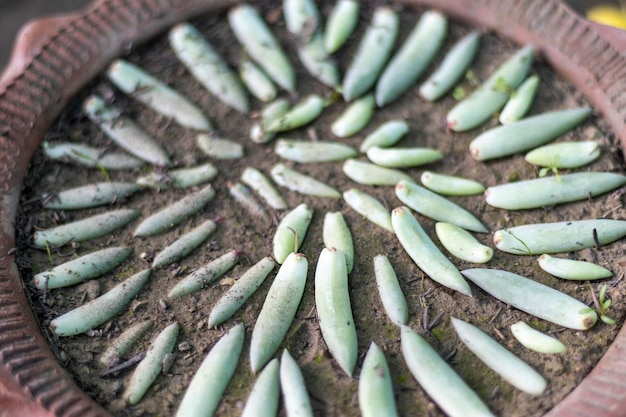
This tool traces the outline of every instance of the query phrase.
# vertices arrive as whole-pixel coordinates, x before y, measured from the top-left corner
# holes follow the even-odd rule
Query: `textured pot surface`
[[[0,416],[105,416],[109,413],[87,397],[60,366],[48,346],[30,309],[11,249],[15,247],[15,221],[20,192],[31,158],[49,127],[73,95],[107,64],[131,45],[147,39],[176,22],[197,14],[230,6],[234,1],[178,0],[100,0],[83,12],[58,18],[34,21],[22,31],[10,65],[2,76],[0,88],[0,192],[3,196],[0,217]],[[493,30],[518,43],[534,43],[539,55],[562,76],[571,81],[604,116],[611,125],[623,151],[626,147],[626,34],[593,24],[581,18],[561,2],[548,0],[501,1],[487,0],[403,0],[404,3],[433,7],[461,20]],[[626,332],[622,329],[604,358],[578,388],[547,415],[552,416],[620,416],[626,406],[626,360],[623,352],[626,348]]]

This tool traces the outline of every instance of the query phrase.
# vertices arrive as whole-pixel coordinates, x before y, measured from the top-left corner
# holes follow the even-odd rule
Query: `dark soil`
[[[219,282],[195,294],[163,304],[167,291],[186,274],[233,248],[244,252],[239,264],[226,275],[236,278],[261,258],[271,254],[271,241],[277,222],[285,213],[268,211],[270,222],[253,217],[229,197],[227,183],[237,181],[244,167],[253,166],[267,173],[278,160],[271,143],[258,146],[247,138],[255,114],[245,116],[225,106],[196,83],[176,59],[163,35],[126,56],[180,91],[205,110],[222,136],[238,140],[245,146],[245,158],[233,161],[213,161],[220,173],[213,183],[218,195],[204,210],[162,235],[150,238],[133,238],[132,231],[139,221],[106,237],[54,250],[49,261],[48,254],[27,246],[34,229],[43,229],[117,208],[132,207],[142,212],[142,218],[179,199],[193,190],[141,191],[125,202],[108,207],[77,211],[51,211],[42,209],[38,199],[42,194],[105,180],[102,172],[49,161],[36,154],[23,194],[20,234],[21,273],[27,285],[34,273],[106,246],[133,246],[135,255],[114,271],[90,283],[43,293],[31,290],[32,304],[58,358],[87,393],[117,416],[172,416],[194,372],[216,341],[237,322],[245,323],[246,341],[238,367],[218,409],[217,415],[239,415],[254,380],[248,357],[251,331],[275,272],[235,316],[218,329],[207,329],[207,318],[215,301],[227,290],[227,285]],[[306,196],[281,189],[291,209],[304,201],[316,212],[301,250],[309,260],[309,275],[304,297],[282,348],[287,348],[301,366],[316,416],[358,416],[357,388],[361,362],[372,340],[384,349],[392,375],[400,415],[443,415],[413,379],[400,353],[400,330],[387,318],[379,297],[373,273],[373,257],[380,253],[388,255],[397,273],[410,309],[409,325],[424,336],[498,416],[540,416],[564,398],[587,375],[611,343],[624,317],[624,242],[565,255],[578,259],[593,261],[612,269],[615,277],[601,282],[566,282],[543,273],[532,256],[513,256],[497,251],[487,267],[508,270],[543,282],[591,305],[592,293],[606,283],[613,305],[608,314],[619,322],[613,327],[600,322],[589,331],[570,330],[542,321],[501,303],[472,285],[474,297],[467,297],[434,283],[416,267],[394,236],[362,218],[340,199],[328,199]],[[482,163],[471,159],[467,145],[481,131],[497,124],[496,117],[478,130],[462,134],[445,131],[444,117],[456,101],[449,95],[433,105],[420,99],[415,86],[396,102],[377,111],[365,131],[342,141],[357,148],[364,137],[387,119],[405,119],[411,130],[399,145],[435,147],[446,155],[441,162],[405,171],[417,179],[424,169],[476,179],[487,186],[537,177],[539,169],[525,162],[523,155]],[[327,351],[315,315],[313,273],[322,246],[322,224],[325,212],[342,211],[353,234],[356,255],[354,269],[350,276],[350,293],[359,341],[359,358],[354,378],[344,374]],[[208,242],[178,264],[154,271],[148,284],[125,311],[103,326],[83,335],[55,340],[47,329],[51,319],[106,291],[125,277],[148,267],[149,257],[206,219],[222,219]],[[97,78],[78,96],[48,135],[49,142],[80,141],[101,147],[115,147],[80,111],[82,99],[95,91],[116,105],[162,142],[177,167],[192,166],[209,160],[195,147],[194,134],[119,93],[103,78]],[[133,368],[103,378],[98,358],[111,340],[133,323],[148,319],[155,321],[150,334],[142,339],[127,357],[143,352],[157,333],[175,320],[181,325],[174,364],[165,375],[160,375],[139,405],[127,407],[119,399]],[[491,231],[520,224],[605,217],[626,218],[623,189],[591,200],[540,209],[511,212],[489,207],[482,196],[451,198],[477,215]],[[544,394],[534,397],[517,390],[482,364],[459,340],[450,323],[451,315],[468,321],[487,332],[549,379],[549,385]],[[531,113],[575,107],[588,104],[573,86],[559,79],[549,68],[538,61],[531,70],[543,80]],[[582,170],[623,172],[623,165],[608,125],[601,117],[595,116],[558,140],[595,139],[603,144],[602,158]],[[342,172],[340,163],[296,165],[297,169],[344,191],[355,187],[377,196],[391,209],[400,205],[392,187],[363,186],[352,182]],[[513,337],[508,327],[521,319],[558,338],[569,347],[564,355],[544,355],[524,349]],[[240,62],[243,56],[222,15],[198,17],[193,22],[232,66]],[[331,96],[330,89],[312,80],[298,62],[292,37],[286,34],[280,9],[276,7],[262,9],[289,52],[298,73],[298,96],[289,97],[295,102],[311,93]],[[492,34],[484,33],[480,53],[472,69],[481,80],[518,47]],[[340,101],[327,108],[312,125],[283,135],[288,138],[335,140],[329,126],[347,104]],[[401,10],[401,40],[411,30],[421,12],[410,9]],[[445,50],[472,28],[452,21]],[[131,172],[108,172],[113,181],[130,181],[150,171],[151,167]],[[354,40],[336,55],[343,72],[357,45]],[[353,39],[359,39],[373,11],[363,6],[360,23]],[[433,220],[418,216],[420,222],[436,243]],[[442,318],[429,332],[422,325],[442,313]],[[477,239],[493,247],[491,234],[476,234]],[[475,265],[450,258],[461,271]],[[326,16],[331,6],[325,2],[320,8]],[[253,101],[254,110],[260,110],[263,104]]]

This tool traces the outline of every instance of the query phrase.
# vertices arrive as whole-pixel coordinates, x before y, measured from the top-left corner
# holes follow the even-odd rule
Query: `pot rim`
[[[3,196],[0,206],[0,408],[6,415],[37,416],[111,416],[108,412],[83,393],[60,366],[42,335],[28,303],[18,270],[11,253],[15,245],[15,221],[21,188],[32,156],[52,123],[76,92],[130,45],[146,40],[175,23],[198,14],[225,8],[234,4],[236,0],[168,0],[147,2],[139,0],[95,0],[90,6],[79,12],[34,20],[24,26],[17,39],[9,64],[0,78],[0,190]],[[438,9],[455,18],[494,31],[519,44],[532,43],[541,57],[560,75],[574,84],[609,122],[624,153],[626,149],[626,32],[587,21],[559,0],[400,0],[402,4]],[[546,417],[563,417],[575,414],[582,417],[619,416],[626,405],[626,392],[623,388],[626,377],[626,331],[623,326],[612,345],[591,373],[560,403],[547,413]]]

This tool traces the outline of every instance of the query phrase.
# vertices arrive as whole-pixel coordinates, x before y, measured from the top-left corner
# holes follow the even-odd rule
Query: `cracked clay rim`
[[[133,44],[147,39],[175,23],[197,14],[223,9],[233,4],[235,0],[97,0],[83,12],[36,20],[26,25],[20,33],[9,65],[0,78],[0,301],[0,416],[42,417],[47,416],[67,417],[72,416],[90,417],[111,415],[78,388],[51,352],[30,309],[11,250],[15,245],[15,221],[21,188],[32,156],[52,123],[74,94],[113,59]],[[561,1],[552,0],[400,0],[409,5],[420,5],[442,10],[452,17],[493,31],[520,44],[533,43],[538,53],[558,74],[573,83],[605,118],[610,124],[623,152],[626,148],[626,32],[591,23],[580,17]],[[626,331],[622,328],[604,357],[578,387],[545,416],[616,417],[622,415],[626,404]]]

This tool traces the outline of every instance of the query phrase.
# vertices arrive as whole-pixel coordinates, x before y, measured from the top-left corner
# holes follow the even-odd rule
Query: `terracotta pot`
[[[83,393],[56,361],[41,333],[25,296],[22,282],[11,253],[15,243],[14,223],[22,185],[32,156],[53,121],[74,94],[112,59],[124,51],[128,46],[145,40],[176,22],[197,14],[226,7],[235,2],[230,0],[99,0],[86,10],[72,15],[36,20],[22,30],[9,65],[0,81],[0,191],[3,196],[0,208],[0,416],[108,416],[107,412]],[[624,150],[626,145],[626,33],[591,23],[581,18],[561,2],[554,0],[401,0],[405,3],[437,8],[458,19],[491,29],[518,43],[533,43],[541,57],[563,77],[571,81],[607,119]],[[577,388],[547,416],[621,416],[626,408],[626,330],[622,329],[604,358]]]

